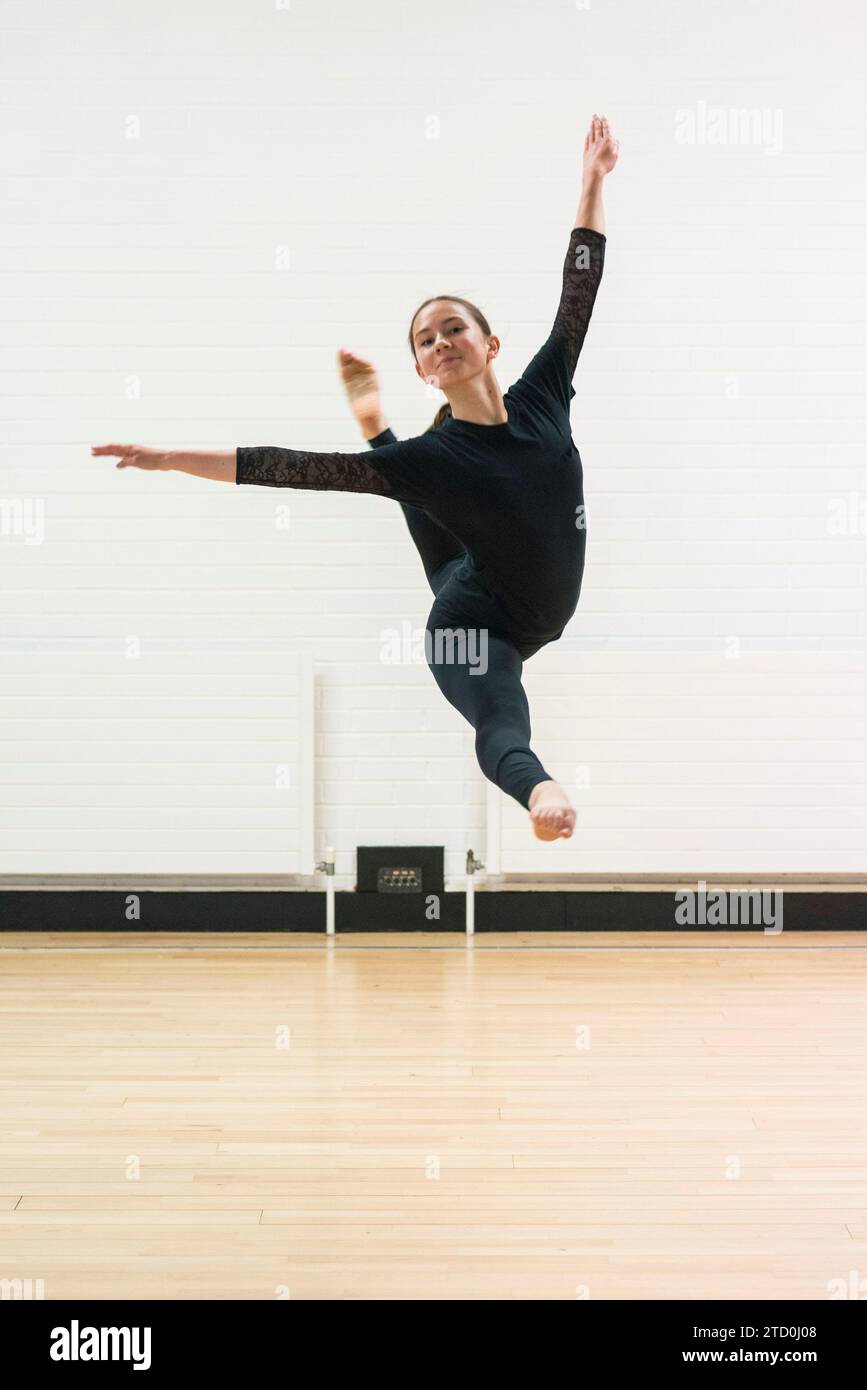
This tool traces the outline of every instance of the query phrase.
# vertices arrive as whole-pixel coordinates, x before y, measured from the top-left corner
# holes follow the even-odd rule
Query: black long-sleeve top
[[[423,508],[463,543],[484,584],[498,597],[520,635],[548,640],[559,635],[576,607],[581,588],[586,544],[582,462],[572,438],[569,414],[574,373],[589,324],[604,265],[606,236],[592,229],[577,226],[571,233],[564,264],[561,296],[551,332],[520,377],[503,395],[508,421],[488,426],[448,416],[438,429],[398,442],[389,430],[369,442],[374,449],[358,453],[313,452],[273,446],[238,446],[236,483],[372,493]]]

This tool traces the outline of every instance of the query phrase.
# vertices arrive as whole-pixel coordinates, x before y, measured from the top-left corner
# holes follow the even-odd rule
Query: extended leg
[[[428,663],[443,695],[476,730],[475,751],[483,774],[528,810],[531,790],[540,782],[552,780],[529,746],[531,733],[528,701],[521,682],[522,660],[512,642],[486,629],[467,626],[462,642],[458,626],[440,618],[435,603],[427,627]]]

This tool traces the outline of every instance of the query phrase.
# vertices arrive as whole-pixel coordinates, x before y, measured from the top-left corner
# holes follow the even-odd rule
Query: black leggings
[[[497,598],[485,587],[460,541],[420,508],[400,504],[435,597],[426,626],[426,658],[442,694],[476,730],[475,751],[484,775],[527,809],[533,786],[551,777],[529,746],[531,731],[528,701],[521,682],[523,660],[544,644],[518,645],[506,635],[508,620]]]

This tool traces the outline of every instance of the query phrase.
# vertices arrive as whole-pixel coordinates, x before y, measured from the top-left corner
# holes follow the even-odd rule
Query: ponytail
[[[452,414],[450,405],[446,401],[438,410],[433,421],[426,432],[430,432],[439,428],[443,423],[445,419],[450,418]]]

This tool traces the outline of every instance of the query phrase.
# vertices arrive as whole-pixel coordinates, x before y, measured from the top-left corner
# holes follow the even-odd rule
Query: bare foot
[[[531,791],[529,802],[529,811],[536,837],[545,841],[571,837],[577,816],[561,785],[554,780],[539,782]]]

